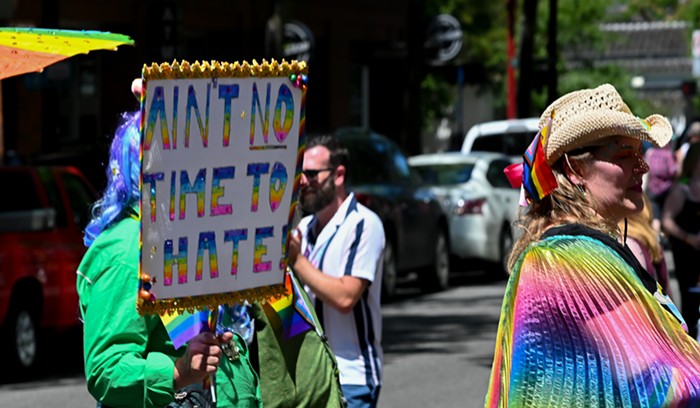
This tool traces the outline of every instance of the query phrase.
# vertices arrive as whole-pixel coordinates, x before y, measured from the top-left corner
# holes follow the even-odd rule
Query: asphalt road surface
[[[384,384],[380,397],[380,407],[411,407],[436,406],[446,407],[483,406],[483,397],[489,374],[498,315],[505,281],[486,281],[482,275],[461,275],[454,280],[454,288],[438,294],[423,295],[410,284],[400,290],[398,300],[384,306]],[[86,389],[82,368],[82,357],[79,333],[70,333],[56,339],[49,354],[45,354],[45,363],[40,377],[28,382],[14,382],[11,373],[5,373],[0,381],[1,406],[20,408],[28,407],[95,407],[94,402]]]
[[[414,297],[383,307],[384,337],[384,364],[383,383],[379,407],[483,407],[493,355],[498,319],[506,281],[485,281],[482,276],[467,274],[453,280],[454,288],[441,293],[425,296]]]
[[[487,275],[477,272],[458,273],[452,280],[452,288],[444,292],[423,296],[419,290],[409,284],[400,290],[398,300],[383,306],[384,374],[379,406],[383,408],[394,408],[435,406],[446,407],[482,407],[490,372],[499,313],[505,285],[505,280],[488,279]],[[82,371],[82,356],[79,333],[70,333],[57,339],[45,361],[41,376],[29,382],[15,382],[11,373],[3,372],[0,381],[0,406],[20,408],[39,407],[94,407],[95,403],[87,392]]]

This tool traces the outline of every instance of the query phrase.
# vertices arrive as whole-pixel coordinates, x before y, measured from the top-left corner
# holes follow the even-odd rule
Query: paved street
[[[438,406],[443,407],[482,407],[489,374],[498,320],[505,281],[489,281],[481,274],[465,273],[455,276],[451,290],[431,295],[421,295],[417,288],[408,286],[400,290],[399,298],[394,302],[383,306],[385,361],[380,406],[386,408]],[[53,349],[43,378],[27,383],[13,383],[7,379],[0,381],[0,393],[3,397],[2,406],[21,408],[38,407],[94,407],[94,403],[86,390],[81,365],[79,338],[73,334],[69,348]],[[671,283],[677,288],[674,278]]]
[[[490,372],[497,325],[505,282],[484,282],[482,277],[465,275],[455,280],[456,288],[439,294],[418,297],[386,306],[383,310],[384,319],[385,349],[384,385],[380,399],[380,406],[389,408],[438,406],[443,407],[477,407],[482,406]]]
[[[424,296],[415,288],[408,287],[401,290],[398,300],[384,307],[384,339],[385,351],[384,384],[380,400],[381,407],[421,407],[425,406],[458,407],[482,405],[485,387],[487,383],[500,304],[505,282],[486,282],[480,276],[461,276],[454,280],[455,288],[442,293]],[[4,396],[2,405],[20,408],[41,406],[46,407],[94,407],[94,403],[86,390],[81,368],[79,340],[78,336],[68,336],[73,344],[68,348],[54,349],[43,378],[27,383],[14,383],[6,379],[0,382],[0,393]]]

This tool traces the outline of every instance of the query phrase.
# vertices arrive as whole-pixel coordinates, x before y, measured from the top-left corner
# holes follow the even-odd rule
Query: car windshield
[[[474,165],[466,163],[455,163],[451,164],[434,164],[416,165],[412,166],[420,175],[424,182],[431,185],[448,185],[465,183],[470,179]]]
[[[488,135],[476,138],[473,143],[471,150],[474,151],[481,151],[498,152],[513,156],[519,156],[526,150],[535,135],[531,132],[511,132],[498,134]]]
[[[341,140],[350,152],[351,161],[349,179],[352,185],[366,184],[371,185],[380,185],[390,183],[408,183],[411,175],[409,166],[405,157],[395,145],[383,139],[374,139],[349,138]]]
[[[0,200],[0,213],[5,213],[38,209],[44,207],[36,190],[34,179],[31,174],[27,172],[11,171],[0,172],[0,183],[6,191],[13,193],[13,199],[6,199]]]

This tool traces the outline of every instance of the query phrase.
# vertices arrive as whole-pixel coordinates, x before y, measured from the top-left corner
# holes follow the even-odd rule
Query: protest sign
[[[141,265],[138,308],[141,313],[161,313],[215,307],[220,304],[262,300],[284,292],[284,275],[287,244],[296,204],[304,142],[306,81],[307,67],[304,63],[271,61],[260,64],[254,63],[179,63],[145,66],[143,72],[144,90],[142,97]]]

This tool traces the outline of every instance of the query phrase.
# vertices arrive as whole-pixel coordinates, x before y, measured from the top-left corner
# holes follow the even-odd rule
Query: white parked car
[[[480,123],[475,125],[470,128],[465,137],[461,150],[462,153],[468,153],[474,151],[486,151],[503,153],[512,156],[521,157],[538,131],[539,118],[526,118],[522,119],[499,120]]]
[[[508,254],[513,242],[513,232],[512,223],[517,219],[519,190],[512,188],[502,170],[519,159],[501,153],[481,152],[474,152],[467,154],[459,152],[448,152],[414,156],[409,158],[409,164],[421,177],[424,183],[429,186],[438,198],[448,219],[450,252],[458,258],[465,259],[475,258],[491,262],[497,263],[504,273]]]

